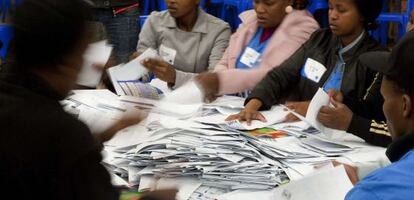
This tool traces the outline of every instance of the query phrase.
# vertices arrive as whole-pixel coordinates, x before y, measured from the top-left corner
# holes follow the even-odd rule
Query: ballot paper
[[[260,128],[268,127],[275,124],[283,122],[286,118],[286,117],[289,112],[284,109],[284,107],[280,106],[274,106],[271,110],[267,111],[262,111],[261,113],[265,118],[268,121],[264,122],[257,120],[253,120],[249,126],[246,122],[241,122],[237,120],[229,121],[225,121],[225,120],[228,116],[220,114],[213,115],[192,119],[195,121],[208,124],[219,124],[223,125],[232,129],[243,130],[254,130]]]
[[[157,181],[156,188],[157,190],[168,189],[178,189],[178,193],[176,195],[176,199],[179,200],[186,200],[200,187],[202,183],[200,180],[195,177],[191,178],[192,177],[182,177],[180,178],[161,178],[161,179]]]
[[[154,109],[155,112],[159,112],[171,116],[175,116],[178,118],[188,118],[193,116],[199,112],[203,104],[203,95],[200,89],[197,85],[195,81],[190,81],[170,93],[166,94],[164,98],[158,103]]]
[[[320,131],[324,134],[329,135],[334,135],[338,130],[331,129],[326,127],[322,124],[321,124],[317,118],[318,114],[320,110],[323,106],[332,106],[330,107],[334,106],[330,104],[330,98],[328,94],[321,88],[319,88],[317,92],[312,99],[308,108],[306,116],[306,121],[312,125],[312,126]]]
[[[300,180],[293,181],[285,185],[280,186],[274,190],[273,197],[270,199],[285,200],[301,200],[305,199],[330,200],[343,200],[348,192],[352,189],[353,186],[349,179],[343,166],[342,165],[337,167],[330,169],[318,172],[312,175],[310,175]]]
[[[125,95],[127,94],[123,91],[121,86],[119,86],[119,82],[126,81],[135,81],[140,79],[144,76],[148,74],[148,70],[140,63],[145,59],[150,58],[158,58],[159,56],[156,50],[150,48],[145,51],[138,57],[128,63],[109,68],[107,71],[111,81],[118,95]]]
[[[134,96],[143,98],[159,100],[160,99],[164,96],[162,91],[156,87],[155,87],[148,83],[144,83],[136,80],[137,81],[118,81],[119,86],[122,90],[125,95],[130,96]]]
[[[104,66],[109,59],[113,48],[112,45],[108,44],[106,40],[98,42],[89,45],[84,55],[84,63],[78,77],[77,83],[80,85],[95,88],[98,84],[101,79],[102,74],[104,69],[100,70],[96,69],[94,65],[100,65]]]

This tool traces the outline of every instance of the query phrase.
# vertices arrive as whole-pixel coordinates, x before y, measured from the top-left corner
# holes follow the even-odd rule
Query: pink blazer
[[[257,17],[254,10],[249,10],[240,15],[242,23],[238,29],[231,37],[229,45],[222,58],[215,67],[214,71],[217,72],[219,79],[219,94],[227,94],[240,92],[246,90],[252,90],[264,77],[268,71],[280,65],[296,51],[308,40],[311,34],[319,28],[318,24],[310,13],[306,10],[295,10],[286,16],[282,22],[273,34],[262,56],[262,60],[259,67],[249,70],[235,69],[237,60],[256,32],[258,28]]]

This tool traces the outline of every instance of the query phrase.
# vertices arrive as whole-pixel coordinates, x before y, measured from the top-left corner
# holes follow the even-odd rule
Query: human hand
[[[140,111],[141,110],[135,110],[121,117],[122,118],[113,124],[113,125],[103,132],[97,134],[97,138],[99,142],[103,143],[110,140],[115,135],[120,131],[126,128],[139,123],[146,118],[146,117],[148,113]]]
[[[219,82],[218,75],[215,73],[208,72],[206,73],[202,73],[196,76],[196,80],[201,87],[204,94],[204,100],[207,102],[212,102],[219,96],[217,96],[219,88]]]
[[[251,121],[254,120],[259,120],[263,122],[267,122],[267,121],[263,115],[258,111],[260,107],[261,107],[263,103],[260,100],[256,99],[251,99],[246,105],[244,109],[237,114],[231,115],[224,120],[229,121],[237,120],[242,121],[246,121],[247,123],[247,125],[251,125]]]
[[[343,94],[339,91],[335,90],[333,90],[332,89],[328,91],[328,96],[332,98],[336,101],[342,103],[344,99],[344,98]]]
[[[337,101],[333,98],[331,98],[331,103],[334,107],[327,106],[323,106],[319,112],[317,117],[318,121],[322,123],[325,126],[329,128],[346,131],[349,127],[351,123],[353,115],[353,112],[344,104]]]
[[[284,105],[290,109],[303,116],[307,116],[306,115],[310,102],[308,101],[304,101],[302,102],[288,102]],[[294,115],[290,113],[286,116],[286,118],[285,122],[292,122],[300,120]]]
[[[175,85],[176,73],[176,72],[173,66],[166,62],[162,60],[156,59],[145,59],[140,63],[150,71],[153,72],[156,77],[172,85]]]
[[[135,52],[129,56],[129,61],[131,61],[140,56],[140,53],[136,52]]]

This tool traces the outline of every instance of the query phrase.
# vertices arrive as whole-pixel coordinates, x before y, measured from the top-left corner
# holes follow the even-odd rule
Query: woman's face
[[[258,23],[259,26],[265,28],[270,28],[277,27],[283,20],[286,15],[285,8],[290,5],[292,4],[292,0],[254,0],[254,9],[257,15]]]
[[[171,16],[175,18],[180,18],[187,15],[198,8],[199,2],[199,0],[166,0],[168,10]]]
[[[355,35],[359,31],[363,30],[364,25],[363,21],[363,17],[360,13],[354,1],[356,0],[329,0],[329,24],[333,34],[338,35],[336,36],[342,37],[351,35]]]

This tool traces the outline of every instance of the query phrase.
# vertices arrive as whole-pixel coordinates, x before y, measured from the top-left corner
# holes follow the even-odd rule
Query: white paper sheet
[[[77,83],[84,86],[91,87],[96,87],[100,80],[104,69],[100,70],[95,69],[93,65],[105,65],[109,59],[113,48],[112,45],[109,45],[106,40],[98,42],[89,45],[84,55],[84,63],[80,73],[79,74]]]
[[[353,186],[348,177],[343,166],[339,166],[334,168],[318,172],[314,174],[297,181],[293,181],[288,184],[279,187],[275,189],[273,199],[282,200],[302,200],[306,199],[319,200],[343,200],[348,192]]]

